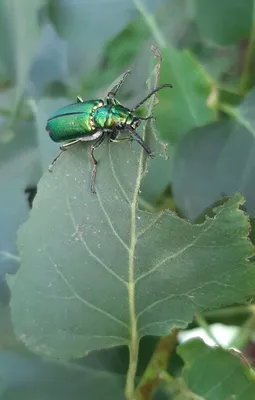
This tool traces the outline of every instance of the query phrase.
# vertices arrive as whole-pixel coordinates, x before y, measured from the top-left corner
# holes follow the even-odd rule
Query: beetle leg
[[[111,142],[116,143],[122,142],[125,141],[132,141],[132,138],[130,137],[123,137],[125,138],[115,139],[110,139]]]
[[[68,147],[79,142],[81,140],[79,139],[63,144],[64,145],[60,146],[60,150],[61,150],[53,160],[49,167],[48,168],[49,172],[52,172],[53,167],[56,162],[62,154],[67,148]]]
[[[119,133],[120,132],[115,132],[111,135],[110,140],[110,141],[116,143],[124,141],[132,141],[133,139],[129,136],[130,137],[125,137],[117,139],[117,137]]]
[[[126,77],[131,73],[131,69],[128,69],[123,75],[121,79],[117,84],[117,85],[113,87],[113,89],[109,92],[108,93],[106,97],[107,104],[119,104],[119,103],[115,98],[118,91],[122,85]]]
[[[151,151],[150,149],[144,141],[137,133],[136,131],[130,129],[129,131],[131,135],[131,139],[132,138],[140,144],[148,155],[152,158],[156,157],[155,156]]]
[[[82,103],[83,101],[82,97],[81,96],[77,96],[77,103]]]
[[[119,134],[119,130],[117,129],[113,130],[115,131],[110,132],[110,141],[115,141],[115,140]]]
[[[81,141],[92,141],[99,138],[100,136],[101,138],[102,132],[103,134],[102,130],[99,130],[97,131],[93,134],[90,136],[84,136],[78,139]]]
[[[132,141],[132,139],[129,135],[129,137],[127,137],[116,139],[118,136],[120,132],[121,131],[116,130],[112,132],[110,136],[110,141],[113,142],[117,143],[120,142],[125,141],[127,140]]]
[[[102,132],[101,135],[95,143],[91,146],[90,151],[90,155],[93,166],[92,169],[91,178],[91,182],[90,189],[91,193],[95,194],[96,193],[95,190],[94,185],[95,187],[95,181],[97,169],[97,161],[94,156],[94,150],[102,143],[105,138],[105,132]]]
[[[52,172],[54,164],[55,164],[58,159],[64,151],[64,149],[61,149],[61,150],[53,160],[51,164],[49,165],[48,170],[50,172]]]

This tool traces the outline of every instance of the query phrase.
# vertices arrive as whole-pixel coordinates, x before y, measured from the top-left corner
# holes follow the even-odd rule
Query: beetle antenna
[[[144,120],[144,121],[148,120],[153,119],[155,120],[156,118],[152,115],[151,115],[147,117],[139,117],[141,116],[137,117],[140,119],[138,120]]]
[[[170,84],[164,84],[162,85],[157,88],[153,90],[140,102],[130,111],[132,112],[139,108],[140,108],[140,106],[146,102],[151,96],[162,89],[166,87],[172,88],[173,86]]]

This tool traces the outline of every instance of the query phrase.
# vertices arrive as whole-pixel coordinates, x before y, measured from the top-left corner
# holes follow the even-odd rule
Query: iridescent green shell
[[[104,102],[98,99],[89,101],[74,103],[64,107],[56,111],[50,119],[48,120],[46,128],[48,132],[51,139],[56,142],[63,142],[77,139],[81,137],[94,135],[92,134],[99,129],[95,126],[93,116],[94,111],[99,107],[103,106]]]

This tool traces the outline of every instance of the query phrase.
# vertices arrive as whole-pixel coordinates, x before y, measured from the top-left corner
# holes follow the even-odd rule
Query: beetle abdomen
[[[63,142],[71,140],[74,140],[87,135],[92,135],[96,131],[96,127],[93,120],[93,113],[96,108],[100,107],[104,104],[102,100],[96,100],[79,103],[75,103],[67,106],[60,109],[48,120],[46,128],[48,132],[51,139],[56,142]]]
[[[91,130],[89,120],[89,116],[83,113],[79,114],[74,114],[64,115],[59,118],[55,118],[48,121],[46,128],[48,132],[51,139],[56,142],[63,142],[77,139],[83,136],[93,134],[93,130]]]

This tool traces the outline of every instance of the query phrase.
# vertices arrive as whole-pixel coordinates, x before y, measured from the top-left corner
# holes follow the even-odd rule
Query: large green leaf
[[[184,360],[186,364],[183,373],[184,380],[191,392],[197,395],[201,396],[201,400],[225,400],[229,399],[244,400],[255,400],[255,383],[249,376],[249,367],[242,362],[238,355],[234,355],[227,351],[221,348],[211,348],[207,346],[200,340],[192,340],[185,343],[180,346],[178,352]],[[187,396],[186,399],[192,399],[197,398],[194,396]],[[187,388],[184,392],[188,393]]]
[[[224,106],[228,112],[233,115],[234,119],[221,121],[189,132],[183,139],[177,151],[173,169],[173,190],[178,204],[184,213],[189,218],[194,219],[223,195],[231,195],[239,190],[245,197],[247,210],[251,216],[255,216],[254,199],[255,194],[254,187],[255,159],[255,121],[253,112],[255,97],[255,90],[253,89],[237,109]]]
[[[13,283],[11,309],[16,332],[34,351],[58,357],[77,357],[89,350],[124,344],[136,347],[139,337],[150,334],[165,335],[171,327],[185,327],[192,319],[194,312],[234,302],[241,302],[254,291],[255,268],[245,260],[254,253],[252,246],[247,240],[248,228],[247,217],[237,209],[242,199],[239,194],[218,210],[215,217],[207,220],[201,225],[192,225],[170,213],[151,214],[137,210],[137,200],[142,172],[143,161],[138,152],[132,152],[128,143],[105,143],[96,151],[99,162],[96,188],[97,196],[89,193],[90,164],[87,148],[81,145],[66,152],[55,167],[52,174],[46,172],[39,184],[37,197],[29,220],[20,230],[18,243],[22,260],[22,265]]]
[[[217,0],[212,1],[210,0],[194,0],[194,9],[196,17],[196,20],[200,29],[201,34],[210,41],[220,45],[233,44],[242,39],[249,38],[249,34],[251,30],[253,21],[252,20],[254,0],[248,0],[241,2],[238,0],[223,0],[225,1]]]

